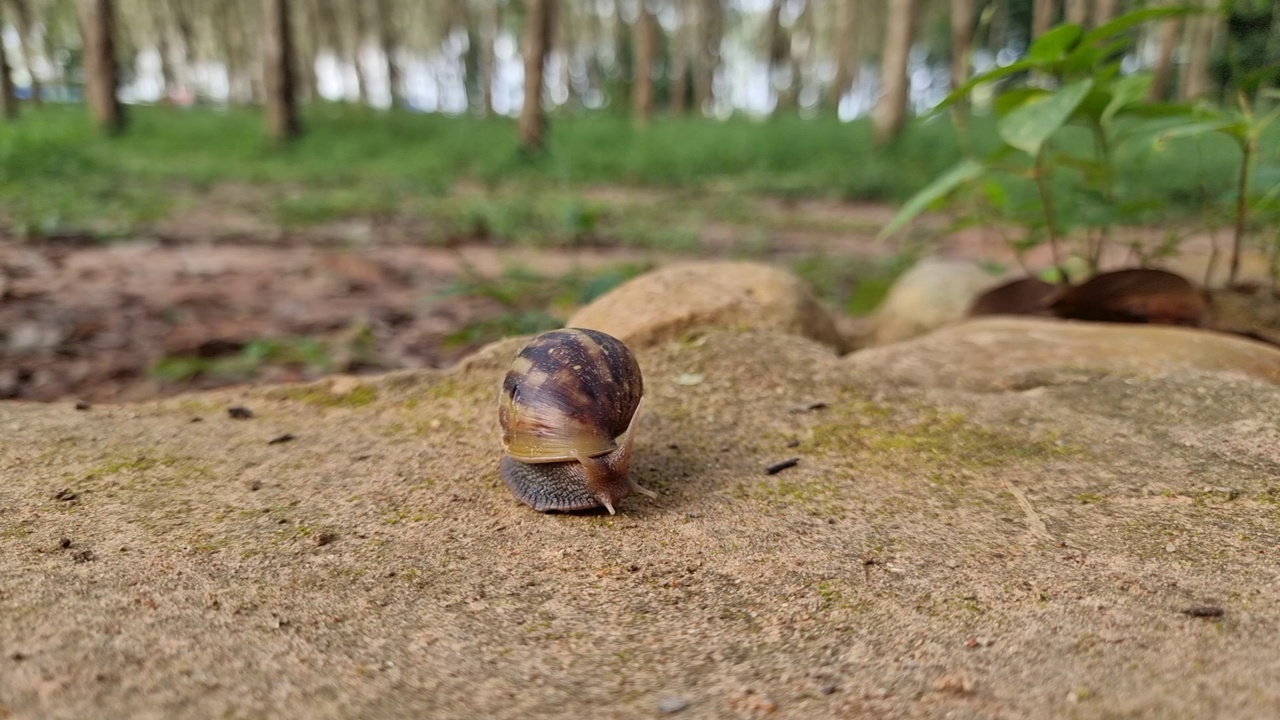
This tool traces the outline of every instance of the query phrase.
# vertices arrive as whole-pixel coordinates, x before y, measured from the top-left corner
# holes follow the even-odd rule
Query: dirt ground
[[[471,238],[453,238],[445,247],[426,244],[424,227],[398,220],[349,220],[286,232],[262,219],[263,209],[252,206],[252,194],[227,191],[185,208],[146,237],[104,245],[73,234],[41,240],[0,239],[0,399],[129,401],[246,382],[269,383],[312,379],[328,372],[371,373],[395,369],[444,367],[502,333],[514,309],[489,295],[455,291],[460,278],[495,278],[511,266],[552,277],[627,263],[658,264],[674,257],[668,253],[617,246],[606,238],[590,247],[571,249],[520,249]],[[875,233],[894,213],[889,206],[819,200],[760,200],[754,209],[770,232],[709,220],[698,231],[702,257],[739,257],[745,252],[777,264],[817,252],[834,257],[885,258],[901,251],[900,242],[877,243]],[[999,235],[971,230],[946,236],[934,249],[944,254],[1014,263]],[[597,188],[585,192],[584,198],[625,211],[636,204],[659,205],[668,198],[662,192]],[[1259,309],[1264,327],[1280,327],[1280,312],[1269,296]],[[1232,300],[1243,325],[1258,325],[1256,311]],[[1163,240],[1157,229],[1129,231],[1150,245]],[[1204,250],[1204,240],[1193,238],[1183,246],[1190,257]],[[1048,264],[1043,248],[1028,259],[1033,263]]]
[[[448,373],[420,371],[299,386],[216,391],[149,403],[74,409],[71,404],[0,403],[0,716],[16,718],[178,717],[1037,718],[1258,719],[1280,717],[1280,458],[1276,386],[1227,373],[1180,373],[1158,377],[1074,372],[1036,387],[985,393],[887,382],[874,369],[800,338],[753,332],[710,332],[699,340],[640,350],[649,395],[636,446],[635,477],[660,496],[627,498],[618,514],[539,515],[512,499],[497,477],[496,386],[516,346],[504,342]],[[773,475],[765,468],[793,457],[795,465]]]

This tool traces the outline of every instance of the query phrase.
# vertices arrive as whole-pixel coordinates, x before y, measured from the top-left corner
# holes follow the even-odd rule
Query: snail
[[[1046,304],[1058,290],[1057,286],[1034,277],[1026,277],[1006,283],[985,292],[974,300],[967,312],[969,317],[994,314],[1007,315],[1038,315],[1047,314]]]
[[[1204,294],[1185,278],[1170,272],[1152,269],[1127,269],[1099,274],[1080,285],[1063,289],[1046,303],[1050,310],[1060,318],[1094,321],[1126,323],[1144,323],[1204,327],[1207,323],[1209,310]]]
[[[600,331],[573,328],[550,331],[536,336],[517,354],[503,381],[499,398],[499,415],[504,453],[499,466],[500,477],[515,497],[540,512],[581,510],[603,506],[613,515],[617,504],[634,491],[654,498],[657,494],[636,484],[628,475],[636,422],[643,399],[643,382],[639,365],[630,350],[620,340]]]

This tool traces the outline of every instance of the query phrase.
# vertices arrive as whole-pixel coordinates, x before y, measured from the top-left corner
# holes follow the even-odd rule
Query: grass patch
[[[38,234],[85,229],[110,237],[166,216],[181,195],[200,195],[223,182],[290,189],[288,194],[264,193],[268,211],[287,226],[424,208],[448,230],[486,233],[527,242],[583,242],[610,230],[630,242],[661,247],[682,246],[691,241],[686,224],[708,217],[686,209],[706,204],[696,194],[703,190],[755,195],[902,201],[962,158],[960,137],[946,119],[912,124],[898,141],[886,147],[871,143],[869,120],[842,123],[832,117],[752,119],[659,118],[649,128],[636,129],[628,118],[606,113],[565,115],[552,122],[547,152],[531,159],[518,151],[513,120],[372,111],[342,104],[314,103],[304,109],[306,133],[298,143],[277,151],[263,140],[259,113],[252,109],[133,107],[129,131],[112,139],[95,133],[83,106],[53,104],[24,112],[18,121],[0,127],[0,213],[20,231]],[[1154,218],[1195,212],[1202,187],[1229,188],[1237,159],[1228,148],[1173,145],[1163,153],[1139,142],[1116,149],[1122,170],[1116,190],[1124,202],[1146,204]],[[610,204],[563,197],[598,185],[675,188],[690,193],[690,203],[682,207],[627,208],[639,221],[611,215]],[[501,202],[471,200],[444,207],[437,202],[465,183],[508,198]],[[968,142],[980,154],[997,142],[992,120],[980,117],[971,121]],[[1264,138],[1259,167],[1274,166],[1280,153],[1280,126]],[[698,212],[742,218],[753,214],[750,201],[735,207],[711,207]],[[1062,143],[1087,150],[1089,137],[1066,134]]]

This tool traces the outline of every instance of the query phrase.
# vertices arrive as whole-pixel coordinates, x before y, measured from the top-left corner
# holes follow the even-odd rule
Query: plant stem
[[[1242,144],[1243,154],[1238,182],[1238,193],[1232,254],[1230,264],[1228,286],[1236,286],[1248,211],[1248,189],[1252,161],[1256,145],[1256,138],[1251,134]]]
[[[1036,186],[1041,200],[1046,222],[1046,232],[1050,245],[1053,263],[1065,283],[1068,279],[1061,262],[1058,244],[1058,238],[1054,218],[1052,195],[1045,177],[1044,159],[1044,149],[1042,148],[1036,156],[1033,172]]]
[[[1110,149],[1105,130],[1100,124],[1094,124],[1092,128],[1095,141],[1095,148],[1098,161],[1103,170],[1103,196],[1109,208],[1114,209],[1115,200],[1114,189],[1114,177],[1110,154]],[[1109,225],[1105,224],[1098,228],[1098,237],[1096,243],[1091,246],[1088,261],[1092,273],[1098,272],[1104,250],[1109,241]]]

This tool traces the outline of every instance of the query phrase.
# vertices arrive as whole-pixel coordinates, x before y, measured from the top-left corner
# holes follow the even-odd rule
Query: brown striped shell
[[[562,329],[543,333],[529,342],[517,355],[504,379],[499,400],[499,413],[504,449],[511,458],[526,463],[550,463],[605,455],[618,448],[618,440],[627,430],[643,396],[643,383],[638,362],[623,342],[605,333],[587,329]]]

